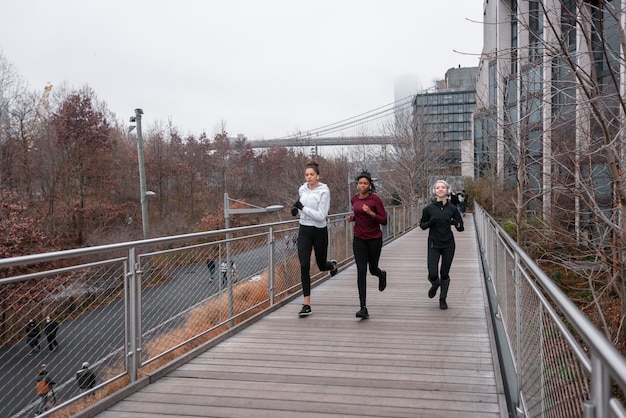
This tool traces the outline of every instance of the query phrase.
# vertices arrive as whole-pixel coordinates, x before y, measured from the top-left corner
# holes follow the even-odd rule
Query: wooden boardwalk
[[[415,230],[384,246],[380,265],[388,271],[388,287],[382,294],[377,287],[377,278],[368,276],[368,305],[370,320],[360,320],[354,316],[359,307],[356,283],[356,267],[352,265],[312,289],[312,316],[299,318],[297,314],[301,306],[301,296],[199,355],[180,367],[110,407],[97,417],[273,417],[508,417],[489,320],[487,304],[479,263],[472,216],[468,213],[465,233],[456,233],[457,249],[451,273],[451,284],[448,296],[449,310],[439,310],[437,298],[429,300],[426,267],[426,231]]]

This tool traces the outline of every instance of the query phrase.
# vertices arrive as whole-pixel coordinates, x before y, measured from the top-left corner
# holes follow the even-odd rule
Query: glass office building
[[[441,150],[438,173],[450,176],[472,175],[472,162],[471,151],[468,156],[462,149],[472,149],[472,126],[473,114],[476,103],[476,93],[475,89],[478,67],[459,68],[449,69],[445,75],[445,79],[437,82],[435,88],[431,91],[415,95],[413,103],[413,124],[418,136],[431,143]],[[469,164],[470,172],[463,172],[464,162]]]

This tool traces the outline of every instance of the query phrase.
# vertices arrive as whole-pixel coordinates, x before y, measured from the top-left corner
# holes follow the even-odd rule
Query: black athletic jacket
[[[464,229],[463,221],[460,213],[455,205],[449,202],[445,204],[435,200],[423,208],[422,216],[420,222],[420,228],[423,230],[429,229],[428,244],[430,248],[443,248],[450,247],[455,245],[454,236],[451,230],[451,226],[454,225],[458,232],[462,232]]]

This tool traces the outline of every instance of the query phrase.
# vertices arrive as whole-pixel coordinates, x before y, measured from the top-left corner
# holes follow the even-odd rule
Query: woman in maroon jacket
[[[355,316],[364,319],[369,318],[366,302],[366,277],[368,263],[370,273],[379,278],[379,291],[383,291],[386,286],[386,272],[380,269],[378,264],[382,248],[382,239],[383,235],[379,225],[387,225],[387,215],[381,199],[374,193],[375,187],[369,172],[363,171],[357,176],[356,181],[358,194],[354,195],[351,199],[353,214],[348,217],[349,222],[355,221],[354,230],[353,249],[357,271],[357,280],[360,303],[360,309]]]

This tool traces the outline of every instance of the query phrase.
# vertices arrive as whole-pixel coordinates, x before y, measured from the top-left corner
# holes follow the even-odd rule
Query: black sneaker
[[[331,263],[334,267],[334,269],[330,271],[330,275],[333,276],[335,276],[338,272],[338,262],[336,260],[332,260]]]
[[[428,292],[428,297],[432,299],[433,298],[434,298],[440,285],[440,282],[436,281],[437,282],[431,282],[431,287]]]
[[[439,305],[441,310],[445,310],[448,309],[448,306],[446,302],[446,299],[440,299],[439,301]]]
[[[302,307],[301,311],[299,312],[299,316],[306,316],[311,315],[312,311],[310,306],[306,304],[305,303]]]
[[[368,311],[366,307],[363,307],[356,313],[356,317],[364,319],[368,319],[369,317]]]
[[[381,291],[381,292],[385,290],[387,283],[386,281],[387,275],[386,271],[382,270],[381,271],[381,275],[379,278],[379,291]]]

